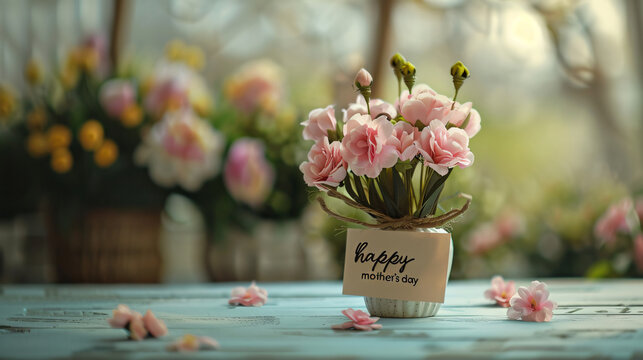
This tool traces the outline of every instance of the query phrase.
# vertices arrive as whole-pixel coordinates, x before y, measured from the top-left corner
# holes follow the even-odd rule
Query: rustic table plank
[[[540,324],[506,320],[506,310],[490,304],[481,296],[489,281],[453,281],[448,284],[445,304],[436,318],[416,319],[381,319],[384,329],[370,333],[331,330],[330,325],[345,321],[339,311],[349,307],[365,309],[362,297],[341,296],[341,282],[279,283],[260,284],[269,291],[269,302],[261,308],[230,307],[226,304],[230,289],[240,284],[227,283],[196,285],[126,285],[106,286],[84,285],[9,285],[0,287],[0,357],[13,359],[66,358],[104,359],[109,358],[143,359],[208,358],[277,358],[284,359],[319,358],[566,358],[643,358],[643,280],[619,280],[599,282],[572,279],[549,280],[551,298],[559,303],[552,322]],[[125,331],[109,328],[106,321],[118,303],[124,303],[141,312],[149,308],[167,323],[171,334],[165,338],[138,342],[126,340]],[[187,354],[168,353],[165,349],[168,343],[186,333],[212,336],[222,344],[221,351]],[[527,285],[528,281],[519,281],[519,285]]]

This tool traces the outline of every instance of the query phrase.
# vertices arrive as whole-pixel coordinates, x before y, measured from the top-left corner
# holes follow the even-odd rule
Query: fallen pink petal
[[[112,328],[125,328],[135,314],[127,305],[119,304],[116,309],[113,310],[113,317],[107,320]]]
[[[167,327],[163,321],[155,317],[155,315],[148,309],[143,318],[143,322],[146,329],[152,337],[158,338],[167,335],[168,332]]]
[[[202,350],[218,350],[220,347],[219,343],[213,338],[206,336],[197,336],[190,334],[186,334],[168,346],[167,350],[171,351],[182,352],[192,352]]]
[[[129,327],[128,329],[130,333],[130,339],[139,341],[147,338],[148,332],[144,325],[143,318],[140,313],[136,313],[132,318],[129,323]]]
[[[515,295],[516,291],[514,281],[505,282],[501,276],[493,276],[491,283],[491,288],[485,291],[484,296],[488,299],[495,301],[498,306],[505,307],[509,307],[511,298]]]
[[[228,302],[231,305],[254,306],[262,306],[267,302],[268,295],[266,290],[257,286],[254,280],[248,288],[240,287],[233,288],[231,292],[231,296]]]
[[[366,331],[377,330],[382,328],[382,324],[375,324],[379,319],[379,317],[370,317],[370,314],[360,310],[356,310],[349,308],[342,311],[342,315],[343,314],[351,320],[340,324],[332,325],[331,328],[336,330],[353,329],[357,330]]]
[[[557,307],[556,303],[549,300],[549,290],[544,282],[534,281],[527,287],[520,287],[517,294],[510,301],[510,307],[507,312],[508,319],[536,322],[549,322],[553,316],[553,310]]]

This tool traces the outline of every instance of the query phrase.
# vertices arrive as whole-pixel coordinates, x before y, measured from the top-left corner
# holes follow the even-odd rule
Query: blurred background
[[[305,185],[298,167],[311,145],[301,139],[301,125],[310,110],[334,103],[338,111],[356,100],[353,76],[363,66],[373,73],[375,95],[393,103],[398,87],[387,60],[398,51],[417,66],[417,83],[426,83],[440,93],[451,95],[450,65],[461,59],[473,74],[459,93],[459,101],[473,101],[482,118],[482,132],[470,143],[477,160],[472,168],[454,171],[444,193],[444,208],[450,207],[449,195],[461,191],[474,195],[471,209],[451,227],[456,250],[452,278],[551,276],[624,277],[643,276],[643,141],[643,3],[637,0],[424,0],[336,1],[254,0],[170,1],[136,0],[0,0],[0,281],[7,283],[50,282],[187,282],[249,280],[269,281],[340,279],[347,225],[330,218],[311,200],[317,195]],[[364,216],[344,207],[344,214]]]

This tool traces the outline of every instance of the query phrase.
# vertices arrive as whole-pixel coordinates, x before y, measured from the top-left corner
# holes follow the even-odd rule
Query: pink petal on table
[[[168,332],[167,327],[163,321],[155,317],[153,313],[149,310],[148,310],[143,318],[143,322],[146,328],[152,336],[158,338],[167,335]]]

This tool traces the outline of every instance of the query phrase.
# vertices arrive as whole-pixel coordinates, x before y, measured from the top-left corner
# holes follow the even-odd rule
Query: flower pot
[[[63,229],[49,216],[48,229],[52,250],[53,260],[58,282],[69,283],[152,283],[159,282],[161,273],[160,235],[161,219],[161,211],[156,209],[152,210],[136,209],[101,209],[89,209],[67,229]]]
[[[441,303],[428,302],[422,301],[411,301],[371,297],[364,297],[365,303],[371,316],[390,318],[410,318],[431,317],[436,315],[440,308]],[[449,257],[447,273],[447,284],[450,275],[453,257],[453,242],[451,238],[450,244]],[[418,229],[418,231],[440,233],[447,233],[442,229],[432,229]]]

